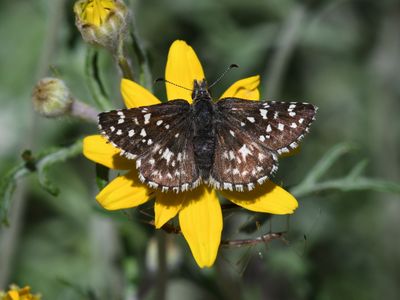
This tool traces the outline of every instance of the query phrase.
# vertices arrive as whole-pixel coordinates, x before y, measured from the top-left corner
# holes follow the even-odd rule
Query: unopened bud
[[[127,29],[128,9],[122,0],[80,0],[75,3],[74,8],[75,17],[77,26],[82,35],[83,39],[89,43],[101,46],[113,51],[115,50],[119,43],[120,39],[124,39]]]
[[[67,86],[62,80],[55,78],[48,77],[40,80],[33,89],[32,98],[34,108],[37,112],[43,116],[51,118],[52,117],[58,117],[69,113],[73,102],[73,98]]]

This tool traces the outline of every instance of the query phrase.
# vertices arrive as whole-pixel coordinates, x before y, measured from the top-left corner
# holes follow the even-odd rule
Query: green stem
[[[122,73],[124,79],[125,78],[133,81],[134,80],[134,76],[132,68],[131,68],[128,60],[125,56],[124,51],[124,40],[125,39],[121,38],[120,39],[117,51],[117,59],[118,65]]]
[[[156,281],[156,295],[155,299],[160,300],[165,300],[166,298],[167,284],[167,263],[166,258],[167,254],[166,239],[166,235],[165,233],[161,231],[157,231],[157,239],[158,247],[157,251],[158,257],[158,269]]]
[[[85,74],[89,89],[94,100],[99,108],[104,111],[111,109],[111,105],[107,98],[104,88],[99,77],[98,70],[98,50],[92,47],[88,47],[87,52],[85,66]]]

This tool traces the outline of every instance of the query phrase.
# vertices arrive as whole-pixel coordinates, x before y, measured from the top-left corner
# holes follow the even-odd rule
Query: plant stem
[[[118,65],[122,73],[123,78],[125,78],[133,81],[134,79],[133,71],[131,67],[130,66],[128,59],[125,57],[124,50],[124,39],[122,38],[120,38],[119,44],[117,50],[117,58]]]
[[[74,100],[72,104],[70,115],[92,123],[97,123],[97,116],[99,112],[99,111],[92,107],[78,100]]]
[[[106,97],[104,89],[99,77],[97,65],[98,63],[98,50],[90,46],[87,48],[87,52],[85,66],[85,70],[86,80],[92,96],[98,107],[103,111],[109,110],[112,107]]]
[[[275,53],[271,58],[271,63],[268,67],[264,77],[266,81],[264,85],[268,99],[273,99],[277,97],[280,91],[284,73],[287,67],[288,63],[298,41],[301,29],[306,16],[306,11],[305,7],[299,4],[287,17],[284,26],[277,42],[277,48]]]
[[[157,247],[158,245],[157,252],[158,270],[156,280],[156,295],[155,299],[160,300],[166,300],[167,282],[167,275],[168,275],[166,258],[167,254],[166,239],[166,234],[162,231],[157,231],[156,238],[157,236]]]

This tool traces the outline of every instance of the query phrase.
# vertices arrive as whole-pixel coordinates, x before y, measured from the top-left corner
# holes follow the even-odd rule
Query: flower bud
[[[37,112],[43,116],[48,117],[58,117],[69,113],[73,102],[73,98],[68,88],[62,80],[55,78],[48,77],[40,80],[33,89],[32,98],[34,108]]]
[[[92,44],[101,46],[106,48],[113,52],[118,46],[120,39],[123,39],[126,33],[127,29],[128,9],[122,0],[80,0],[75,3],[74,8],[75,17],[76,21],[76,25],[81,33],[84,40]]]

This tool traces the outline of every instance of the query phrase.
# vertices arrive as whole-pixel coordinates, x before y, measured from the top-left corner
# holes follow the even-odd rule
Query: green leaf
[[[48,174],[50,167],[57,163],[62,162],[81,153],[82,153],[82,140],[80,139],[69,147],[61,148],[54,148],[45,150],[33,156],[29,151],[25,151],[22,156],[24,161],[7,172],[0,182],[0,220],[3,224],[8,225],[8,212],[11,204],[13,192],[15,191],[17,180],[37,171],[40,185],[52,195],[57,195],[59,191],[57,187],[50,181]]]
[[[96,164],[96,181],[97,185],[100,190],[102,189],[108,184],[109,180],[109,169],[106,167],[100,164]]]

